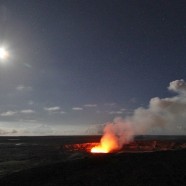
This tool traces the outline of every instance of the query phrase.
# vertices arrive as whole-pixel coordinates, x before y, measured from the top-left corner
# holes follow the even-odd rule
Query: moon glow
[[[9,56],[9,54],[7,50],[3,47],[0,47],[0,57],[1,61],[5,61]]]

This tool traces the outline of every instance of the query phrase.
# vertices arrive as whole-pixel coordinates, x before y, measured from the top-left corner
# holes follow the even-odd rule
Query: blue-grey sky
[[[161,98],[173,96],[167,89],[170,82],[179,79],[186,79],[185,67],[186,55],[185,51],[186,45],[186,2],[182,0],[177,1],[165,0],[96,0],[43,0],[0,0],[0,46],[6,48],[10,55],[6,61],[1,60],[0,67],[0,134],[71,134],[78,134],[88,130],[95,124],[101,124],[111,120],[118,115],[124,117],[131,114],[135,108],[147,106],[150,99],[157,96]]]

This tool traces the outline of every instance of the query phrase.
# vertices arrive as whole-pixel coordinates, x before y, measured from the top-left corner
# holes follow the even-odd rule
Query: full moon
[[[8,59],[9,55],[8,51],[3,47],[0,47],[0,59],[3,61],[7,59]]]

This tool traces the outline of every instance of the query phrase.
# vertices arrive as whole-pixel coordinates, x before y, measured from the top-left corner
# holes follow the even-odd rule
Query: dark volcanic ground
[[[143,152],[128,153],[124,152],[109,154],[95,154],[93,155],[86,152],[65,152],[62,146],[66,144],[94,142],[98,142],[100,137],[50,137],[10,138],[0,138],[0,170],[1,176],[0,181],[0,185],[18,185],[22,186],[27,185],[85,185],[89,186],[94,185],[104,185],[108,186],[117,185],[123,185],[127,186],[140,185],[148,186],[159,185],[186,185],[186,149],[179,146],[186,142],[185,137],[160,137],[141,137],[135,141],[146,141],[148,142],[156,139],[167,142],[168,141],[175,144],[170,146],[173,150],[163,150],[141,153]],[[176,148],[175,142],[180,145]]]

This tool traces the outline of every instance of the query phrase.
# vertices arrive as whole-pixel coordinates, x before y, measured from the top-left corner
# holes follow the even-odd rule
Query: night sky
[[[112,120],[118,116],[124,117],[132,114],[134,109],[142,106],[147,107],[150,99],[157,96],[161,98],[174,96],[167,88],[170,82],[179,79],[186,79],[186,0],[171,0],[78,0],[0,0],[0,46],[6,48],[9,53],[8,59],[0,61],[0,135],[25,135],[86,134],[101,124]]]

